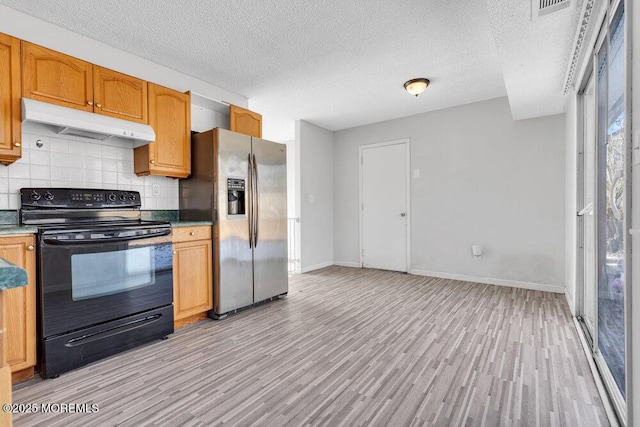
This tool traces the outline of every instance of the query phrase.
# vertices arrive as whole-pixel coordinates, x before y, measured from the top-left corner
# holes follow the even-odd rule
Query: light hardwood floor
[[[289,296],[218,321],[207,320],[182,328],[166,341],[159,341],[63,375],[53,380],[32,380],[14,387],[14,403],[59,403],[98,404],[99,412],[90,414],[28,414],[14,416],[15,426],[122,426],[297,425],[490,425],[609,425],[563,295],[372,270],[330,267],[310,273],[291,276]]]

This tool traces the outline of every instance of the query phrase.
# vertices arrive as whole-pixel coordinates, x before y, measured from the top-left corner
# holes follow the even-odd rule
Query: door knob
[[[93,101],[87,101],[87,103],[90,107],[91,106],[93,105]]]
[[[35,249],[33,245],[28,245],[26,249],[29,251],[33,251]]]
[[[99,102],[98,104],[97,102],[96,107],[101,108],[102,106]]]
[[[406,212],[405,214],[404,212],[400,214],[401,217],[405,217],[406,216]]]
[[[14,147],[20,147],[21,145],[21,143],[19,142],[15,142],[13,143]]]
[[[155,161],[154,160],[150,160],[151,165],[152,164],[155,164]]]

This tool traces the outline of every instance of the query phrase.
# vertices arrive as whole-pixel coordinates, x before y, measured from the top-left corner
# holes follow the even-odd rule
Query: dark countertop
[[[179,212],[174,210],[141,210],[141,216],[143,220],[148,220],[169,221],[172,227],[205,226],[211,226],[214,224],[210,221],[179,220]],[[5,210],[5,211],[0,210],[0,235],[35,234],[38,230],[37,226],[23,226],[18,224],[18,211]]]
[[[38,228],[34,226],[24,226],[16,224],[0,224],[0,235],[7,235],[30,234],[34,234],[38,232]]]
[[[33,234],[37,233],[38,229],[36,226],[23,226],[15,224],[0,224],[0,235],[8,235],[29,234]],[[171,220],[170,223],[172,227],[204,226],[211,226],[214,224],[210,221],[200,221],[178,220]]]
[[[170,221],[172,227],[178,227],[199,226],[211,226],[214,224],[210,221],[201,221],[181,220],[174,220]]]
[[[27,285],[28,281],[27,274],[25,270],[9,262],[2,258],[0,258],[0,291],[6,290]]]

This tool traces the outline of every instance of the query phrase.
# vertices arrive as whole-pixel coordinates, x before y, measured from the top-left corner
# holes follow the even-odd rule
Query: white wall
[[[191,130],[197,132],[203,132],[217,127],[225,129],[229,129],[229,115],[192,104],[191,107]]]
[[[288,218],[297,218],[298,204],[297,200],[298,188],[296,177],[297,145],[295,140],[282,142],[287,146],[286,158],[287,164],[287,214]]]
[[[343,263],[358,263],[358,145],[408,138],[411,140],[411,169],[421,169],[421,178],[411,180],[412,273],[416,273],[560,291],[565,291],[565,120],[563,115],[518,121],[512,121],[507,98],[492,100],[334,132],[334,260]],[[471,253],[471,244],[480,244],[485,249],[482,259],[475,259]]]
[[[137,177],[133,172],[133,151],[131,141],[118,139],[101,141],[71,137],[67,138],[59,136],[49,127],[36,124],[30,124],[23,129],[22,140],[22,158],[8,166],[0,165],[0,209],[20,209],[19,189],[29,187],[60,187],[132,190],[141,192],[142,202],[142,209],[178,210],[178,180],[156,176]],[[153,184],[157,185],[158,194],[153,193]],[[37,141],[42,142],[42,147],[38,147]]]
[[[333,141],[332,132],[299,119],[296,123],[296,143],[299,150],[298,155],[300,208],[299,212],[300,222],[300,245],[301,271],[305,272],[333,264],[333,257],[334,245],[333,238],[334,232],[333,205],[334,201],[333,188]]]

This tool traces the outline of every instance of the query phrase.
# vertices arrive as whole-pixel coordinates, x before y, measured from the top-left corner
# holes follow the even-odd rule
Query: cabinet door
[[[231,105],[229,110],[230,116],[230,130],[236,132],[260,138],[262,138],[262,116],[259,114],[243,108]]]
[[[212,271],[212,242],[211,239],[188,242],[174,243],[173,265],[174,285],[174,320],[178,320],[210,310],[213,306]]]
[[[189,176],[191,167],[190,120],[190,93],[181,93],[149,82],[148,89],[149,123],[153,128],[156,134],[156,141],[147,145],[134,149],[134,170],[137,175],[160,175],[169,177],[182,178]]]
[[[7,164],[11,163],[21,157],[21,110],[20,99],[21,95],[20,90],[20,40],[0,33],[0,162]]]
[[[36,315],[35,253],[34,249],[35,243],[35,236],[0,237],[0,256],[10,262],[21,267],[26,270],[29,282],[27,286],[3,291],[4,305],[4,323],[6,330],[6,360],[11,367],[11,371],[14,372],[35,366],[36,360],[36,331],[35,327]]]
[[[136,78],[94,65],[93,69],[94,97],[94,112],[100,114],[146,124],[147,122],[147,82],[143,80]]]
[[[92,64],[34,44],[22,41],[22,96],[71,108],[93,112]]]

